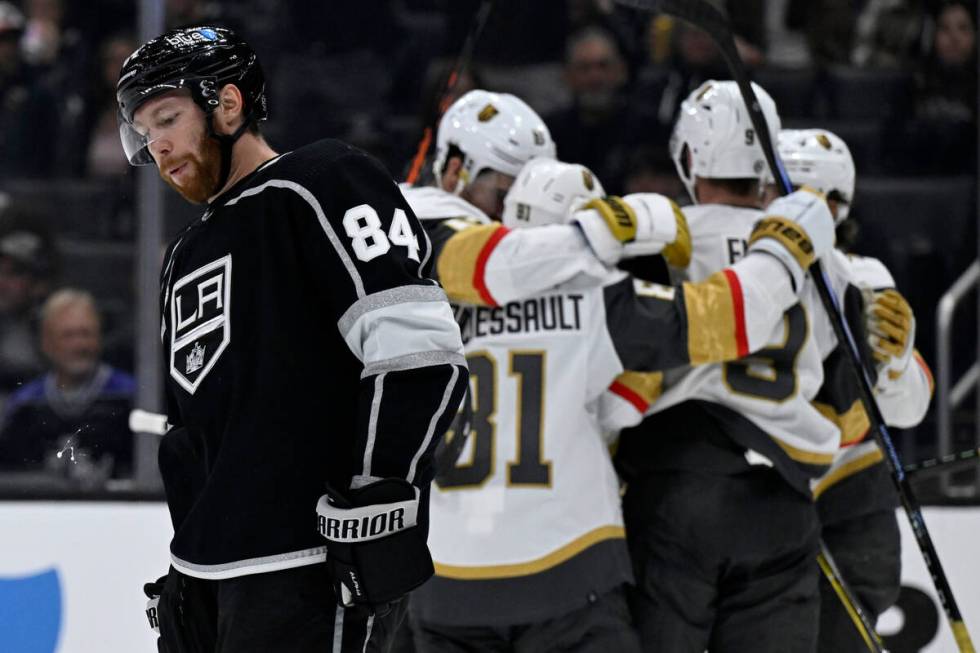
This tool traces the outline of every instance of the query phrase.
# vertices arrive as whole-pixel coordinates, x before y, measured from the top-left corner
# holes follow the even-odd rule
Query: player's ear
[[[442,189],[450,193],[454,192],[458,184],[463,161],[460,156],[452,156],[447,160],[441,176],[441,183]]]
[[[215,112],[215,130],[222,134],[232,134],[244,118],[243,113],[244,104],[242,94],[239,88],[233,84],[227,84],[219,91],[219,105]]]

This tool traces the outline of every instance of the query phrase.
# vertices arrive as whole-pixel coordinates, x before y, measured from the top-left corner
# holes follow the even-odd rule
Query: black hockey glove
[[[164,575],[154,582],[144,584],[143,590],[148,599],[145,612],[151,629],[159,635],[160,633],[158,609],[159,601],[168,576]]]
[[[424,530],[418,526],[420,495],[416,487],[401,479],[388,478],[348,491],[344,496],[329,487],[317,504],[318,530],[327,541],[327,561],[338,602],[343,608],[358,605],[369,607],[375,612],[386,612],[390,605],[431,577],[434,572]]]

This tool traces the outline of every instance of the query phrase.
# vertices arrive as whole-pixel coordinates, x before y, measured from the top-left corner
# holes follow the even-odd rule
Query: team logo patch
[[[230,341],[230,310],[232,259],[230,254],[200,268],[181,278],[173,285],[169,302],[171,332],[170,375],[184,389],[193,394],[214,365]]]
[[[588,191],[593,191],[595,187],[594,178],[591,172],[587,170],[583,169],[582,171],[583,183],[585,187]]]
[[[497,115],[499,112],[496,107],[491,104],[488,104],[479,112],[478,117],[479,122],[487,122]]]

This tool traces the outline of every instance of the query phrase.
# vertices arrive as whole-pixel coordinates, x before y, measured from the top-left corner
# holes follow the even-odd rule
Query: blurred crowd
[[[134,175],[119,145],[114,90],[120,64],[136,48],[137,0],[0,0],[0,470],[53,475],[92,488],[130,474],[133,447],[125,424],[134,392],[133,369],[132,282],[134,262]],[[915,312],[930,316],[937,296],[976,255],[976,217],[977,87],[976,4],[958,0],[719,0],[734,24],[738,46],[755,79],[774,96],[787,127],[828,127],[850,144],[861,180],[899,178],[970,179],[941,184],[963,225],[946,225],[960,250],[931,245],[944,270],[922,294]],[[668,153],[669,131],[682,98],[706,79],[730,76],[708,36],[667,16],[648,16],[603,0],[496,0],[470,65],[460,73],[455,95],[476,87],[516,93],[546,118],[562,159],[590,166],[611,194],[651,191],[679,197],[683,192]],[[271,145],[282,151],[326,136],[344,139],[377,155],[397,179],[402,179],[482,0],[369,0],[355,3],[165,0],[167,27],[213,22],[238,29],[258,51],[270,83],[270,120],[264,130]],[[195,214],[175,202],[167,205],[168,236]],[[898,243],[899,266],[912,275],[920,253]],[[869,185],[866,213],[873,224],[873,183]],[[927,221],[944,216],[911,215],[894,219]],[[865,236],[865,245],[901,235]],[[861,217],[861,184],[855,213]],[[867,251],[886,259],[889,252]]]

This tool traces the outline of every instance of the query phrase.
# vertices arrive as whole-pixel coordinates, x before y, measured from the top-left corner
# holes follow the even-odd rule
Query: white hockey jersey
[[[464,336],[474,395],[470,436],[454,468],[438,476],[432,490],[429,542],[437,572],[431,592],[442,592],[443,607],[427,616],[437,622],[474,620],[479,624],[510,624],[544,619],[583,607],[589,591],[604,592],[631,579],[620,510],[617,478],[598,428],[596,400],[623,368],[608,330],[602,290],[558,290],[496,308],[461,306],[456,311]],[[447,581],[495,581],[461,585]]]
[[[513,624],[548,618],[582,606],[587,593],[605,591],[630,579],[616,479],[598,426],[597,399],[625,367],[638,371],[625,384],[641,395],[654,392],[658,377],[649,371],[695,362],[732,359],[762,345],[786,308],[795,302],[788,275],[774,258],[754,255],[698,284],[687,284],[679,290],[635,282],[624,273],[610,271],[595,260],[575,228],[566,224],[512,231],[458,215],[459,204],[452,204],[452,217],[439,218],[435,194],[409,191],[405,194],[435,242],[436,266],[456,309],[470,369],[474,404],[471,434],[455,467],[441,474],[432,488],[429,540],[437,575],[413,595],[413,606],[426,622],[460,625]]]
[[[749,356],[736,361],[667,373],[661,395],[647,407],[647,414],[654,414],[690,400],[698,400],[729,409],[727,434],[740,445],[748,449],[752,460],[774,464],[794,487],[808,493],[809,479],[823,473],[832,462],[840,441],[840,432],[836,423],[828,418],[813,403],[824,382],[823,359],[836,347],[836,339],[812,282],[808,277],[798,304],[790,308],[768,336],[766,346]],[[675,280],[699,281],[736,262],[744,255],[753,226],[765,214],[759,210],[718,205],[700,205],[684,208],[692,241],[692,259],[687,269],[670,271]],[[604,398],[604,413],[609,415],[610,426],[622,427],[640,422],[640,409],[646,407],[615,391]],[[824,264],[835,290],[846,286],[846,276],[836,259],[828,259]]]

